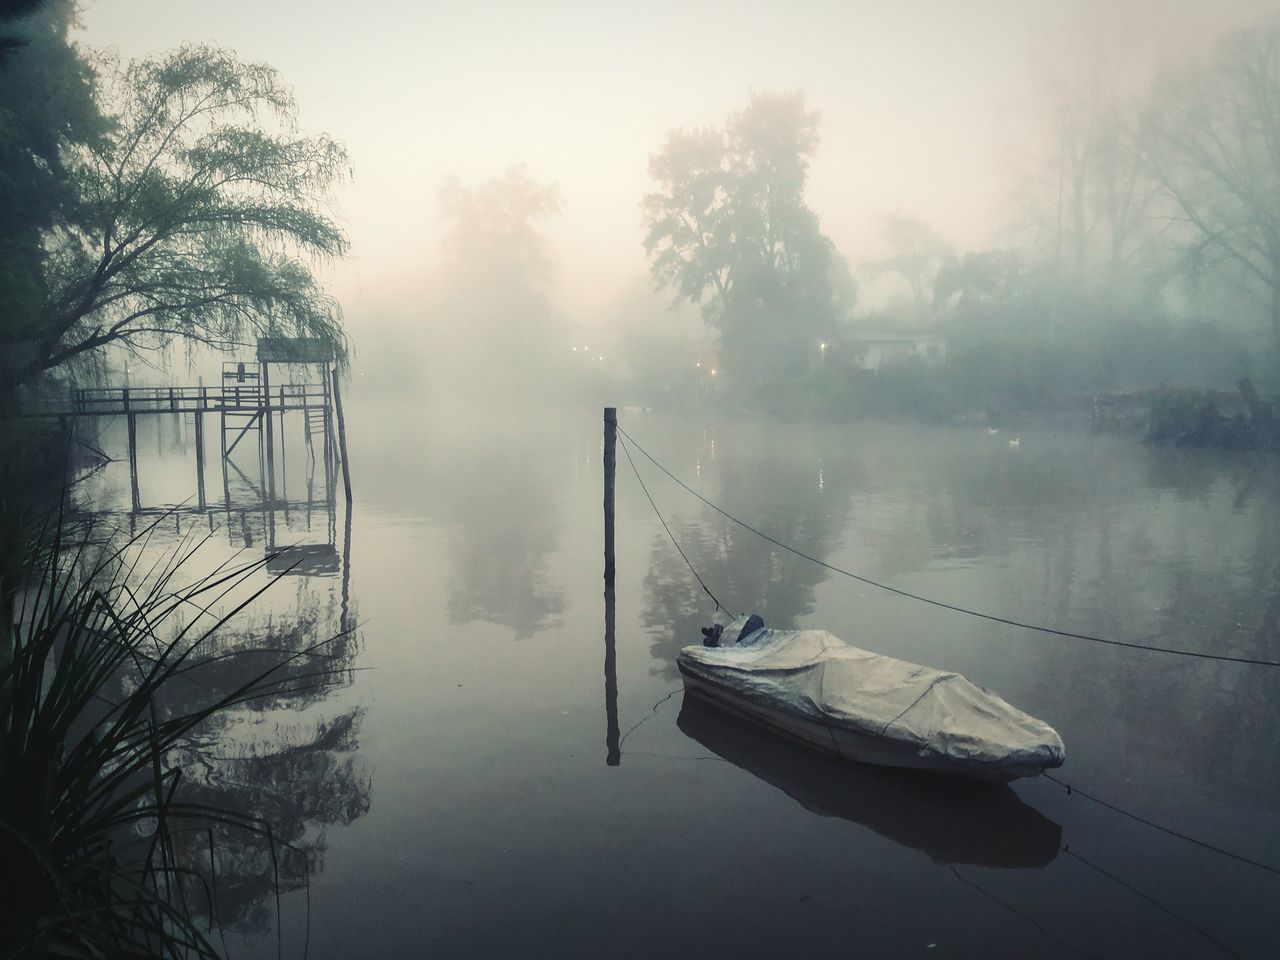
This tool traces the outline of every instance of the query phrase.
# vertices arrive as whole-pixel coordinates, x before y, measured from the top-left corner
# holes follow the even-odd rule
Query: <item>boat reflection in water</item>
[[[714,754],[779,789],[813,813],[855,822],[901,845],[922,851],[938,863],[1013,868],[1040,868],[1055,860],[1061,845],[1061,827],[1024,803],[1009,786],[967,781],[927,773],[851,763],[828,757],[737,719],[697,696],[685,695],[677,723],[680,730]]]

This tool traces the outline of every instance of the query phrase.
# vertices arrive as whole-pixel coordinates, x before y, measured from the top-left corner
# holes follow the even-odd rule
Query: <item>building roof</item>
[[[257,341],[257,358],[259,362],[282,363],[328,363],[334,360],[334,348],[332,342],[318,338],[276,338],[260,337]]]

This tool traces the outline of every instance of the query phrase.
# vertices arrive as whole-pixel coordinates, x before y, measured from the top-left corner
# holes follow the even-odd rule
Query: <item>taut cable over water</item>
[[[1116,646],[1193,658],[1272,667],[1280,666],[1280,661],[1274,661],[1168,648],[1109,639],[1022,622],[969,609],[908,592],[837,567],[780,541],[730,513],[697,492],[658,461],[634,440],[621,426],[617,425],[624,452],[648,501],[664,530],[694,577],[719,610],[731,613],[710,590],[681,547],[659,509],[640,473],[628,447],[633,446],[662,472],[704,504],[738,525],[782,549],[856,581],[935,606],[987,620],[1058,636]],[[1083,791],[1047,773],[1041,772],[1046,779],[1107,809],[1170,836],[1237,862],[1280,876],[1280,867],[1244,856],[1157,823]],[[651,713],[633,726],[622,739],[651,717]],[[673,694],[668,695],[654,705],[653,712]]]
[[[864,584],[904,597],[944,609],[993,622],[1057,636],[1113,646],[1199,659],[1212,660],[1268,667],[1280,667],[1280,661],[1185,650],[1111,639],[1029,623],[982,612],[909,592],[838,567],[778,540],[725,510],[699,493],[665,467],[634,440],[622,427],[616,428],[624,439],[623,448],[631,461],[627,441],[668,477],[704,504],[734,523],[780,548],[829,570]],[[719,609],[724,608],[709,591],[677,543],[682,558]],[[648,491],[643,488],[669,537],[671,532]]]

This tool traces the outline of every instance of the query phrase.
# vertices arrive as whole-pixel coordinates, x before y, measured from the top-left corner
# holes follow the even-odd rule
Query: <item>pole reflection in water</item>
[[[745,723],[697,697],[686,695],[676,724],[682,732],[718,756],[781,790],[810,812],[855,822],[902,846],[922,851],[937,863],[1013,868],[1042,868],[1055,860],[1061,845],[1061,827],[1023,802],[1009,786],[980,783],[916,772],[849,763],[824,756]]]
[[[616,643],[615,628],[616,622],[615,593],[613,584],[610,580],[605,587],[605,659],[604,663],[605,685],[607,766],[619,766],[621,755],[619,738],[618,704],[618,687],[616,671]]]

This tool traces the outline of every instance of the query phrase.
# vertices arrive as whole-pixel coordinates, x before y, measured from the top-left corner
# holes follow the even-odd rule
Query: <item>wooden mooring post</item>
[[[605,560],[604,577],[607,586],[612,587],[615,574],[614,537],[614,494],[616,463],[616,433],[617,427],[616,408],[607,406],[604,410],[604,453],[603,457],[604,477],[604,520],[605,524],[604,539]]]
[[[265,424],[265,457],[266,487],[263,495],[273,503],[276,497],[275,488],[274,440],[268,363],[264,362],[260,366],[260,390],[261,412],[260,431]]]
[[[194,415],[194,432],[198,504],[201,511],[205,510],[207,505],[205,482],[205,462],[204,445],[203,414],[198,408]]]
[[[133,512],[141,509],[140,498],[137,456],[137,415],[131,412],[126,415],[128,440],[131,490],[131,500]],[[127,403],[127,389],[126,391],[126,405]]]
[[[605,567],[604,571],[605,631],[605,656],[604,660],[606,723],[606,765],[619,767],[621,759],[617,702],[618,698],[618,687],[616,671],[616,621],[614,531],[614,492],[616,461],[616,408],[608,407],[604,412],[604,513]]]

